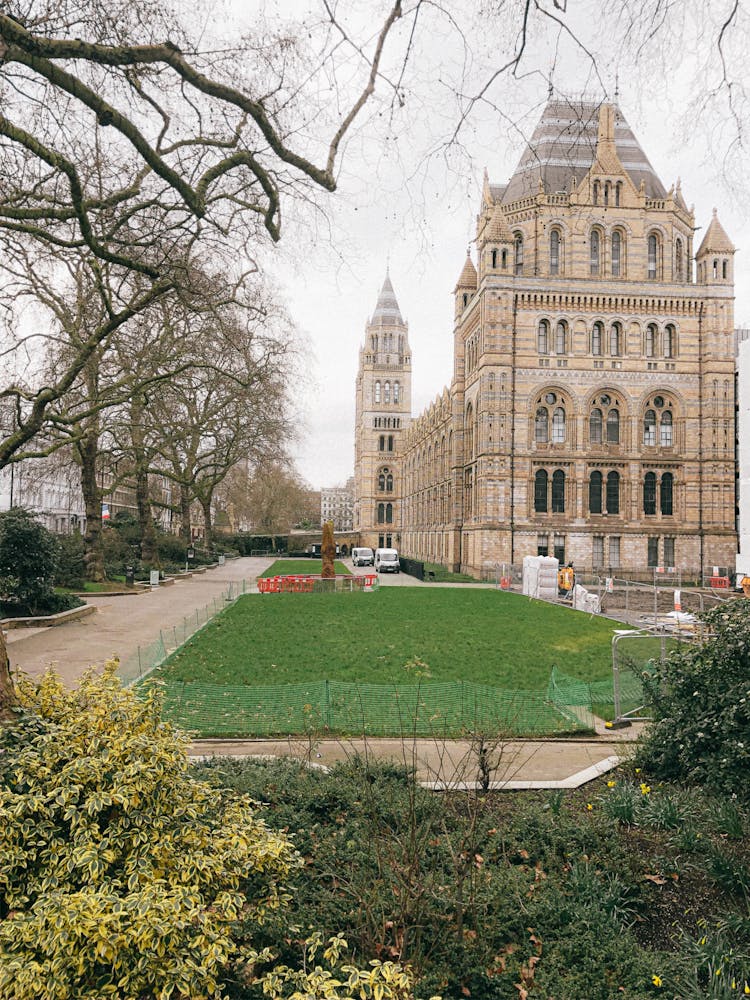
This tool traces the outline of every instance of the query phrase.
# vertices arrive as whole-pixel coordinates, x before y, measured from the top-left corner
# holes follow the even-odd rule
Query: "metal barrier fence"
[[[169,654],[180,646],[239,597],[247,592],[247,581],[243,580],[230,583],[228,589],[209,603],[191,614],[184,616],[182,622],[161,629],[158,637],[148,644],[139,645],[134,653],[119,665],[118,674],[126,685],[142,680],[165,660]]]

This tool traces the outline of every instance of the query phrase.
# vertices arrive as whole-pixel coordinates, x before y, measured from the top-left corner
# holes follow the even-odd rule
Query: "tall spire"
[[[390,280],[389,269],[387,269],[386,276],[371,320],[371,324],[386,325],[404,325],[393,287]]]

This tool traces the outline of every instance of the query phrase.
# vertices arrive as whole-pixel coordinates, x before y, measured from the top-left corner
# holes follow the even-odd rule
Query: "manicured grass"
[[[428,580],[428,573],[432,573],[434,578],[434,582],[442,582],[465,583],[474,584],[482,582],[476,578],[463,573],[455,573],[451,571],[446,567],[440,564],[436,564],[424,562],[425,580]]]
[[[300,575],[305,574],[320,575],[322,570],[322,559],[278,559],[259,576],[263,578],[287,575]],[[334,568],[337,575],[351,575],[351,571],[340,561],[335,561]]]
[[[393,587],[366,594],[280,594],[244,597],[212,622],[166,663],[160,673],[169,680],[256,685],[299,683],[321,679],[388,684],[416,683],[425,668],[405,668],[415,658],[429,665],[428,681],[470,681],[495,687],[544,693],[553,665],[572,677],[589,682],[611,676],[611,638],[617,623],[496,590]]]

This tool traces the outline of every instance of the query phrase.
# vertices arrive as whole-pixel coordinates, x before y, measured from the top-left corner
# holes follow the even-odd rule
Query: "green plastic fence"
[[[612,705],[614,697],[612,678],[589,682],[584,682],[566,675],[554,667],[548,685],[547,698],[555,704],[568,707],[570,711],[577,710],[579,714],[587,713],[593,715],[592,708]],[[621,670],[619,679],[620,683],[621,712],[630,712],[643,705],[644,701],[643,685],[640,677],[630,670]]]
[[[482,731],[518,736],[536,736],[587,731],[591,722],[564,704],[556,704],[536,693],[497,689],[468,682],[430,683],[400,686],[323,681],[300,684],[257,686],[227,686],[188,682],[163,682],[166,717],[181,727],[206,737],[278,736],[308,733],[334,733],[343,735],[457,737],[470,732]]]

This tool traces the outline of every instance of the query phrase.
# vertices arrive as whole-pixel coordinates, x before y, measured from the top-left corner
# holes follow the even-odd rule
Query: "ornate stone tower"
[[[365,329],[365,342],[360,350],[356,392],[355,442],[355,485],[354,528],[360,532],[360,544],[374,547],[399,547],[401,524],[402,479],[400,464],[402,435],[411,423],[411,355],[408,339],[408,326],[402,318],[389,275],[387,274],[373,314]]]
[[[477,219],[475,264],[467,258],[455,288],[454,369],[450,388],[413,422],[402,443],[401,526],[403,554],[486,575],[535,554],[550,555],[604,575],[674,569],[696,575],[733,566],[736,541],[734,518],[733,245],[715,214],[693,259],[694,214],[683,198],[680,182],[666,189],[616,105],[552,98],[507,185],[485,182]]]

